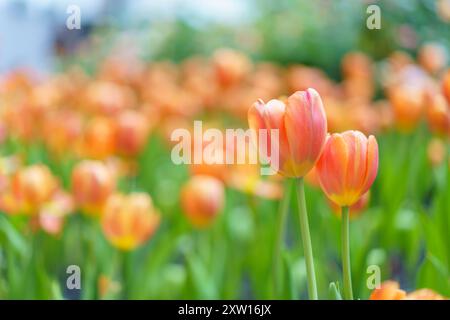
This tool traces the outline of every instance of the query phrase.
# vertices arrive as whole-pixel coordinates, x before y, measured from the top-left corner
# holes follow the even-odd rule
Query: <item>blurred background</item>
[[[19,67],[29,67],[45,72],[58,70],[62,62],[72,61],[74,55],[91,68],[114,49],[127,48],[144,60],[169,59],[178,61],[195,54],[211,54],[216,48],[229,47],[241,50],[255,59],[276,61],[283,64],[298,62],[323,68],[334,77],[338,77],[340,61],[343,55],[350,50],[362,50],[376,59],[384,58],[395,49],[401,48],[414,55],[422,43],[436,41],[445,46],[449,47],[449,1],[422,0],[370,1],[331,1],[323,0],[314,2],[285,0],[279,1],[226,0],[208,1],[201,0],[137,1],[109,1],[103,0],[87,1],[65,1],[1,0],[0,5],[0,41],[2,58],[0,68],[3,72]],[[379,31],[366,29],[367,8],[372,3],[381,7],[382,27]],[[72,4],[78,5],[81,11],[81,30],[69,30],[66,26],[66,21],[70,14],[65,11]],[[90,57],[82,57],[88,53]],[[68,54],[71,58],[64,59]]]
[[[282,98],[312,86],[323,98],[330,133],[353,129],[376,136],[380,149],[380,169],[374,185],[355,211],[351,226],[352,267],[355,296],[366,300],[373,289],[367,286],[368,266],[380,266],[382,280],[394,280],[414,298],[450,296],[449,142],[450,102],[450,0],[320,0],[314,1],[300,0],[129,0],[0,0],[0,298],[22,299],[175,299],[230,299],[307,298],[305,267],[301,245],[296,200],[291,196],[285,234],[278,238],[279,202],[291,185],[280,177],[261,178],[257,166],[226,166],[222,165],[176,166],[171,160],[171,132],[178,127],[192,130],[193,120],[204,120],[204,128],[248,128],[247,110],[258,99]],[[307,177],[306,191],[320,296],[329,299],[329,283],[341,280],[340,247],[340,223],[336,207],[323,195],[313,170]],[[81,266],[82,287],[73,291],[67,287],[67,265]],[[381,29],[369,30],[366,25],[368,6],[374,4],[381,9]],[[80,29],[68,29],[67,22],[73,13],[67,11],[70,5],[79,6]],[[275,262],[278,240],[284,244]]]

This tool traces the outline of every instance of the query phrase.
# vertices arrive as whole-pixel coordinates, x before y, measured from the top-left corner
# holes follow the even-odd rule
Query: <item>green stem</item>
[[[298,186],[298,194],[299,213],[301,232],[304,254],[306,265],[308,291],[310,299],[314,300],[318,299],[316,279],[315,274],[313,257],[311,241],[306,204],[304,186],[304,182],[303,178],[299,178],[297,186]]]
[[[273,260],[273,293],[275,298],[279,297],[280,288],[279,283],[281,275],[280,276],[279,268],[281,257],[281,253],[284,237],[285,225],[289,207],[291,192],[291,184],[288,179],[285,184],[284,194],[279,206],[278,215],[276,240],[275,244]]]
[[[346,300],[353,300],[352,284],[351,277],[350,253],[349,238],[349,207],[345,205],[342,209],[341,233],[342,239],[342,258],[343,276],[344,296]]]

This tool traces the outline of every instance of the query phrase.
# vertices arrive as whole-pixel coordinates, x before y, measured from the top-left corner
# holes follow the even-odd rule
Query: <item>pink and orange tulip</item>
[[[148,194],[142,193],[132,193],[128,195],[114,194],[109,198],[104,208],[101,223],[105,237],[116,247],[122,250],[133,250],[147,241],[155,232],[160,222],[160,215],[154,206],[151,198]]]
[[[190,179],[181,191],[181,205],[186,216],[193,226],[199,228],[204,228],[211,225],[224,206],[224,187],[222,182],[214,177],[203,175],[196,175]]]
[[[326,140],[327,124],[325,113],[320,95],[313,89],[308,89],[305,91],[298,91],[289,97],[286,104],[279,100],[270,100],[267,104],[259,99],[249,110],[248,116],[250,129],[256,130],[257,135],[260,129],[266,129],[268,138],[265,142],[267,146],[266,150],[270,150],[271,143],[278,143],[279,151],[279,164],[277,169],[280,174],[287,177],[303,177],[313,168],[321,153]],[[272,129],[278,129],[278,135],[279,141],[274,141],[271,132]]]
[[[347,131],[341,134],[335,133],[328,137],[322,154],[316,166],[317,171],[322,189],[330,200],[340,206],[350,206],[356,203],[369,189],[374,181],[377,174],[378,166],[378,145],[374,136],[367,137],[359,131]]]
[[[84,213],[91,215],[98,215],[100,214],[105,203],[114,190],[115,188],[115,178],[110,169],[106,165],[99,161],[89,160],[84,160],[76,165],[72,173],[72,193],[76,203]]]

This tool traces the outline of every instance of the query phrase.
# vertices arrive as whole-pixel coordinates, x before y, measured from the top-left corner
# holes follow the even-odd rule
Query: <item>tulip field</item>
[[[356,47],[343,52],[333,70],[300,58],[291,61],[275,56],[263,60],[241,48],[220,46],[206,54],[190,54],[173,60],[169,55],[151,59],[116,54],[113,50],[87,68],[81,61],[96,54],[87,50],[78,60],[65,59],[60,68],[44,76],[33,70],[20,68],[0,74],[0,299],[222,299],[441,300],[450,298],[450,64],[444,44],[424,41],[411,50],[396,49],[381,57]],[[244,133],[244,139],[225,139],[229,130]],[[268,132],[258,140],[247,132]],[[258,161],[250,162],[250,152],[254,151]],[[263,174],[263,168],[271,169],[273,174]]]

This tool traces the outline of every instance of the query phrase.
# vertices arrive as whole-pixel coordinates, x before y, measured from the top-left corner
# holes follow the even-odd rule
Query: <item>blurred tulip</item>
[[[69,110],[61,110],[61,111],[50,113],[45,119],[43,131],[44,140],[47,146],[55,155],[60,156],[77,151],[77,146],[73,146],[81,139],[82,125],[82,121],[79,114]]]
[[[272,100],[265,104],[260,100],[255,103],[249,110],[248,116],[249,126],[258,133],[260,129],[267,129],[268,140],[262,143],[266,143],[266,150],[270,150],[271,143],[278,143],[279,151],[279,161],[278,172],[284,176],[289,177],[302,177],[310,171],[318,159],[325,143],[327,128],[327,123],[325,113],[320,96],[313,88],[308,90],[295,93],[287,99],[287,105],[281,101],[277,100]],[[278,135],[279,141],[275,141],[271,135],[271,129],[278,129]]]
[[[224,206],[224,187],[221,181],[213,177],[204,175],[195,175],[183,187],[181,193],[181,205],[186,216],[193,226],[199,228],[204,228],[211,225]]]
[[[427,119],[428,125],[431,131],[437,135],[450,138],[450,107],[446,100],[444,96],[440,94],[433,94],[426,99],[428,103],[427,108]]]
[[[450,104],[450,69],[448,69],[445,74],[442,83],[442,89],[444,94],[446,98],[448,103]]]
[[[246,75],[247,75],[251,68],[251,64],[250,60],[246,56],[239,52],[229,49],[219,49],[214,53],[213,58],[213,63],[216,73],[217,78],[220,84],[225,87],[231,86],[236,84],[243,80]]]
[[[405,300],[447,300],[447,298],[446,298],[441,295],[430,289],[420,289],[406,295]]]
[[[62,191],[58,191],[48,202],[43,205],[39,212],[39,224],[42,229],[46,232],[50,234],[55,235],[59,234],[62,230],[64,223],[65,217],[72,212],[74,208],[74,204],[72,199],[70,195]]]
[[[225,184],[230,187],[245,193],[267,199],[280,199],[283,193],[283,189],[280,182],[273,179],[267,179],[265,180],[261,179],[260,170],[260,166],[249,164],[244,164],[240,165],[235,165],[228,171],[228,175],[225,176]]]
[[[287,71],[287,77],[286,81],[290,92],[301,91],[307,90],[309,88],[315,88],[323,97],[332,96],[336,95],[336,90],[335,85],[327,76],[322,70],[316,68],[308,67],[301,65],[295,65],[290,67]]]
[[[133,93],[130,88],[112,82],[104,81],[99,81],[95,82],[92,82],[85,92],[86,96],[86,102],[92,110],[89,111],[96,113],[100,112],[105,115],[113,115],[124,109],[132,106],[135,102]]]
[[[418,60],[422,67],[430,73],[435,74],[442,70],[446,66],[447,62],[447,53],[445,47],[437,43],[428,43],[421,47],[418,53]]]
[[[370,198],[370,190],[367,192],[358,199],[359,200],[349,207],[349,215],[350,219],[356,218],[367,208]],[[341,207],[336,204],[330,200],[328,200],[328,202],[332,210],[332,211],[336,216],[341,217],[341,213],[342,213]]]
[[[99,297],[101,299],[107,299],[109,295],[114,295],[121,291],[121,286],[119,282],[115,281],[110,277],[106,275],[103,274],[99,276],[97,284]]]
[[[84,213],[91,215],[100,215],[103,207],[109,196],[111,195],[115,188],[115,178],[110,169],[106,165],[99,161],[87,160],[83,160],[75,166],[72,172],[72,191],[76,204],[81,208]]]
[[[117,194],[112,195],[108,200],[104,208],[101,221],[102,229],[106,238],[117,248],[124,251],[133,250],[147,241],[155,232],[160,222],[160,216],[153,204],[152,200],[148,194],[142,193],[132,193],[127,195]]]
[[[438,166],[443,163],[446,157],[446,154],[447,150],[445,144],[441,139],[437,138],[433,138],[428,144],[427,151],[428,159],[431,165],[434,166]]]
[[[437,293],[430,289],[420,289],[415,291],[408,294],[407,295],[405,291],[401,290],[398,283],[394,281],[386,281],[382,283],[380,288],[374,290],[371,294],[369,299],[372,300],[446,300],[446,298]]]
[[[359,131],[347,131],[341,134],[335,133],[328,137],[322,154],[316,166],[317,171],[322,189],[330,200],[342,207],[353,205],[368,191],[376,177],[378,168],[378,145],[374,136],[367,137]]]
[[[104,117],[95,117],[90,120],[84,133],[82,147],[83,145],[82,151],[83,155],[94,158],[99,159],[104,159],[114,154],[116,143],[115,139],[116,137],[116,129],[114,123],[111,119]]]
[[[143,149],[147,141],[149,131],[149,127],[145,117],[137,111],[128,110],[119,114],[116,121],[116,148],[119,154],[127,156],[135,156]]]
[[[394,112],[395,120],[400,130],[409,132],[415,128],[420,120],[424,109],[424,91],[419,87],[407,85],[402,86],[398,86],[391,89],[388,94]]]
[[[32,165],[19,170],[14,176],[12,182],[12,193],[15,199],[20,205],[20,212],[27,214],[37,214],[40,207],[42,205],[50,199],[58,187],[58,183],[56,179],[45,165],[38,164],[36,165]]]
[[[400,289],[400,287],[398,283],[393,281],[386,281],[381,284],[380,288],[375,289],[371,294],[369,299],[372,300],[403,300],[406,296],[406,292]]]

